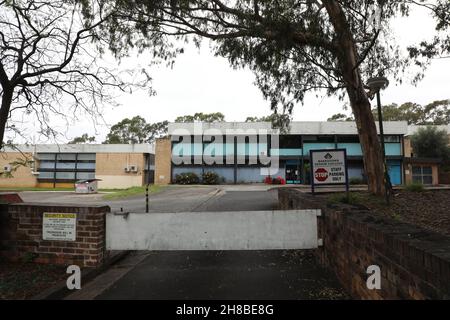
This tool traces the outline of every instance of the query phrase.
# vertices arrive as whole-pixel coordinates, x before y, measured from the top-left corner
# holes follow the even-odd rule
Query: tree
[[[410,102],[405,103],[399,106],[398,104],[393,104],[382,106],[383,121],[406,121],[410,124],[419,125],[442,125],[450,123],[450,100],[438,100],[423,106],[419,104]],[[337,113],[330,117],[327,121],[354,121],[353,117],[341,113]],[[372,112],[375,120],[378,121],[378,109],[373,107]]]
[[[326,120],[328,121],[354,121],[353,117],[345,115],[346,114],[340,113],[338,113],[331,116],[331,117]]]
[[[291,116],[288,114],[283,113],[285,114],[272,113],[271,115],[258,118],[259,117],[247,117],[245,121],[246,122],[271,122],[272,128],[279,129],[281,133],[287,133],[289,130],[289,125],[291,120]]]
[[[159,122],[151,124],[147,123],[145,119],[139,116],[136,116],[130,119],[126,118],[111,127],[110,131],[107,136],[103,144],[125,144],[148,143],[152,143],[156,138],[167,134],[168,128],[168,121]]]
[[[0,148],[3,148],[5,129],[12,128],[9,124],[12,114],[35,115],[41,133],[51,135],[56,133],[49,121],[51,115],[57,115],[66,120],[71,114],[76,118],[82,114],[91,117],[94,121],[102,116],[101,108],[105,104],[115,104],[111,90],[121,90],[127,92],[136,87],[148,89],[150,78],[143,69],[122,73],[109,67],[103,67],[98,59],[108,47],[118,59],[127,54],[131,35],[125,31],[139,28],[134,21],[119,23],[114,1],[76,1],[58,0],[48,1],[26,0],[0,0],[0,97],[1,101],[0,114]],[[146,34],[145,40],[140,40],[140,46],[152,47],[155,58],[170,59],[172,51],[158,34]],[[109,28],[116,23],[113,31]]]
[[[389,75],[400,81],[402,70],[420,58],[428,59],[448,49],[444,45],[447,38],[435,39],[433,51],[421,46],[410,49],[410,56],[402,58],[400,51],[390,37],[389,20],[397,14],[407,14],[412,5],[420,5],[430,10],[439,22],[448,21],[448,2],[444,0],[438,1],[436,5],[429,6],[411,1],[381,1],[365,0],[359,1],[341,0],[302,1],[288,0],[283,1],[249,0],[224,1],[218,0],[173,0],[145,2],[129,0],[123,14],[128,15],[148,26],[147,30],[154,30],[178,37],[194,35],[197,42],[201,36],[216,41],[216,54],[227,57],[233,67],[248,66],[256,75],[256,83],[262,90],[265,97],[270,100],[273,110],[279,105],[291,112],[295,101],[302,101],[307,91],[325,89],[328,95],[337,94],[348,97],[356,122],[363,151],[364,161],[370,191],[379,195],[384,194],[384,167],[375,124],[368,95],[364,84],[366,79],[372,76]],[[448,25],[439,25],[438,31],[448,31]]]
[[[95,136],[90,136],[86,133],[85,133],[78,137],[76,137],[72,140],[67,143],[69,144],[83,144],[88,143],[95,142]]]
[[[214,113],[195,113],[194,115],[190,115],[180,116],[175,119],[175,122],[211,122],[209,123],[216,122],[223,122],[225,121],[225,117],[222,113],[218,112]]]
[[[417,132],[411,136],[411,140],[413,151],[415,156],[419,157],[432,158],[440,158],[444,160],[450,159],[450,150],[449,143],[450,143],[448,134],[446,130],[438,130],[438,128],[432,126],[428,126],[424,128],[420,128]]]
[[[408,102],[401,105],[393,104],[382,107],[383,121],[406,121],[410,124],[421,125],[441,125],[450,123],[450,100],[438,100],[430,103],[424,106],[416,103]],[[376,120],[378,120],[377,109],[373,109],[372,111]]]

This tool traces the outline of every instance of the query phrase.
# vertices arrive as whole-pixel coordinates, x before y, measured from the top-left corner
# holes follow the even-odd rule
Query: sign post
[[[313,195],[314,195],[316,186],[337,185],[345,185],[346,189],[347,201],[349,197],[349,185],[346,149],[322,149],[320,150],[310,150],[311,185]]]

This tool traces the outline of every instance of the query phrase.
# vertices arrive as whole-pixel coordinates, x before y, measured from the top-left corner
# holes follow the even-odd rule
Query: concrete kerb
[[[100,266],[96,268],[83,268],[81,278],[82,283],[81,284],[82,286],[87,283],[95,279],[99,275],[107,270],[113,265],[119,262],[125,258],[131,251],[119,251],[114,253]],[[74,292],[67,288],[66,280],[62,280],[55,285],[45,290],[31,298],[31,300],[60,300],[64,298]],[[69,274],[66,275],[69,276]]]

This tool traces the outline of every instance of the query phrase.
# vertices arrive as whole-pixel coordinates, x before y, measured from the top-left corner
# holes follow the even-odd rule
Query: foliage
[[[280,114],[276,112],[275,112],[268,116],[259,117],[247,117],[245,121],[246,122],[271,122],[272,128],[276,129],[280,129],[280,133],[285,133],[289,132],[289,124],[292,118],[293,117],[289,114],[285,114],[287,113]]]
[[[2,169],[1,171],[0,169],[0,178],[14,178],[14,172],[15,172],[21,167],[28,167],[28,168],[33,165],[34,161],[34,159],[24,154],[22,158],[17,158],[13,161],[11,161],[8,165],[10,166],[10,170],[6,171]]]
[[[180,116],[175,119],[175,122],[179,123],[194,122],[210,122],[208,123],[217,122],[223,122],[225,121],[225,117],[222,113],[218,112],[214,113],[210,113],[208,114],[202,113],[195,113],[194,115],[190,115]]]
[[[280,177],[273,178],[269,176],[268,176],[264,179],[264,183],[266,184],[279,185],[284,185],[286,184],[286,180],[283,178],[279,176]]]
[[[361,178],[353,177],[349,179],[349,184],[354,185],[359,185],[364,184],[364,180]]]
[[[95,142],[95,136],[90,136],[86,133],[85,133],[78,137],[76,137],[72,140],[67,143],[69,144],[83,144],[88,143]]]
[[[102,107],[107,104],[116,105],[111,90],[129,91],[136,87],[148,89],[150,79],[143,69],[122,72],[117,69],[103,67],[100,62],[100,56],[103,52],[103,47],[108,44],[107,35],[102,29],[116,13],[113,4],[106,1],[65,1],[9,0],[0,2],[0,94],[1,98],[0,127],[0,148],[3,144],[5,131],[12,128],[10,115],[17,113],[32,117],[40,134],[53,137],[57,135],[53,124],[49,123],[51,117],[58,116],[68,122],[71,117],[75,120],[81,117],[89,117],[95,122],[102,118]],[[124,34],[117,27],[114,36],[120,39]],[[129,20],[128,25],[135,27],[135,23]]]
[[[413,151],[415,157],[436,158],[440,158],[446,160],[450,158],[450,154],[449,139],[448,134],[446,130],[439,130],[437,127],[428,126],[424,128],[419,128],[417,132],[411,136],[411,142]]]
[[[338,113],[331,116],[331,117],[326,120],[328,121],[354,121],[354,118],[352,116],[348,116],[342,113]]]
[[[450,123],[450,100],[439,100],[430,103],[424,106],[416,103],[409,102],[399,105],[394,103],[389,105],[382,106],[383,121],[406,121],[410,124],[419,125],[442,125]],[[354,121],[354,116],[338,113],[327,119],[327,121]],[[378,112],[377,108],[373,108],[372,111],[374,119],[378,121]]]
[[[204,172],[202,175],[202,183],[208,185],[216,185],[220,183],[220,178],[218,174],[214,172],[211,172],[207,171],[209,172]]]
[[[157,138],[167,134],[168,126],[168,121],[159,122],[151,124],[147,123],[145,119],[140,116],[136,116],[130,119],[126,118],[111,127],[110,131],[107,136],[105,141],[102,143],[109,144],[126,144],[147,143],[151,143]]]
[[[423,184],[417,182],[412,182],[414,183],[407,184],[404,189],[410,192],[423,192],[425,190]]]
[[[410,124],[419,125],[439,125],[450,124],[450,100],[438,100],[430,103],[424,106],[416,103],[408,102],[401,105],[393,104],[382,107],[383,121],[406,121]],[[374,117],[377,121],[378,117],[377,110],[373,110]]]
[[[197,174],[196,174],[192,172],[187,172],[185,173],[181,173],[176,175],[175,178],[175,183],[178,184],[186,185],[193,184],[199,184],[200,180]]]
[[[331,204],[341,203],[348,204],[352,204],[356,205],[361,203],[361,196],[358,194],[353,192],[349,192],[348,196],[348,198],[346,193],[336,193],[329,196],[326,203]]]
[[[142,195],[145,194],[146,190],[146,186],[141,186],[137,187],[132,187],[125,189],[102,189],[99,191],[105,192],[109,192],[103,196],[103,199],[108,200],[120,199],[132,196]],[[149,189],[149,193],[156,193],[160,192],[163,188],[161,186],[155,185],[150,185]]]

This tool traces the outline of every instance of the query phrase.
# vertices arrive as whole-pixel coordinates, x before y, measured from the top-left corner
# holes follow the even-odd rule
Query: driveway
[[[98,278],[89,283],[81,290],[71,295],[67,299],[326,299],[347,298],[347,296],[338,284],[334,276],[316,264],[312,252],[295,250],[267,250],[263,251],[174,251],[134,252]],[[151,203],[152,210],[204,211],[272,210],[277,208],[277,190],[236,187],[219,188],[213,187],[197,188],[175,187],[152,196]],[[127,201],[122,200],[123,205]]]
[[[25,191],[19,193],[23,200],[27,202],[62,203],[67,204],[77,204],[81,203],[89,205],[97,205],[102,204],[110,206],[112,211],[118,211],[122,210],[132,212],[145,212],[145,194],[114,200],[103,200],[104,193],[92,194],[77,194],[74,192],[55,192],[33,191]],[[188,187],[180,186],[170,186],[155,194],[150,194],[149,209],[150,212],[168,212],[191,211],[215,195],[218,191],[217,187],[199,186]]]

